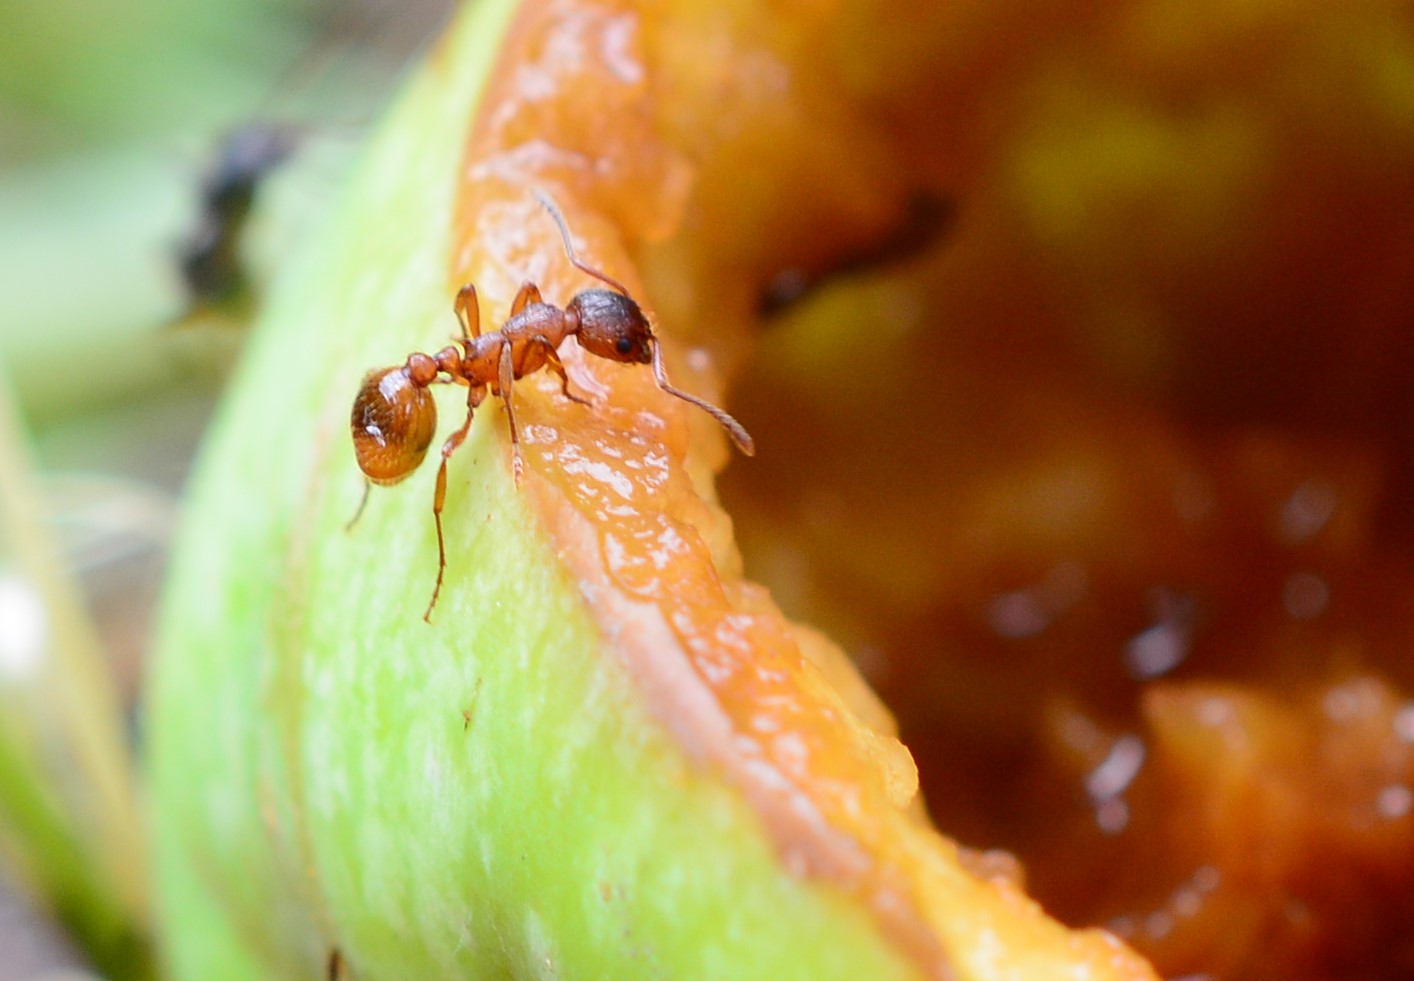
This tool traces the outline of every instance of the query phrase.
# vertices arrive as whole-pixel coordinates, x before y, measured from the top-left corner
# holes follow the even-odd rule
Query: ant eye
[[[626,355],[632,352],[633,346],[632,340],[628,337],[621,337],[616,344],[616,349],[618,353]]]

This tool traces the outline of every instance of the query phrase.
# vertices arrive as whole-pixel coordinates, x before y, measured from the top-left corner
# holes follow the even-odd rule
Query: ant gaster
[[[557,349],[571,336],[587,354],[626,364],[651,364],[658,388],[709,413],[724,428],[743,454],[754,455],[754,441],[736,420],[714,405],[670,385],[662,360],[662,348],[643,312],[622,284],[579,260],[562,213],[548,196],[536,189],[535,196],[559,227],[568,259],[578,270],[610,286],[577,292],[563,309],[544,302],[536,284],[526,281],[512,301],[509,319],[495,332],[481,334],[477,294],[473,285],[462,286],[453,305],[463,336],[435,354],[413,353],[402,364],[367,373],[353,405],[350,427],[358,463],[367,479],[364,497],[350,525],[359,518],[371,484],[393,485],[411,474],[423,461],[436,429],[436,407],[428,387],[439,382],[468,386],[465,422],[443,443],[433,502],[439,552],[438,578],[423,619],[429,622],[441,588],[447,557],[441,519],[446,493],[448,460],[468,435],[474,412],[489,392],[504,401],[512,442],[513,473],[518,484],[524,472],[512,395],[513,382],[545,367],[560,376],[562,393],[575,403],[592,404],[569,391],[569,379]]]

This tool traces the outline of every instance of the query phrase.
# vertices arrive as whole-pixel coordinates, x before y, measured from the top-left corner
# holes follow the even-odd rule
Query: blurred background
[[[1174,978],[1414,978],[1414,215],[1414,6],[1404,0],[1337,5],[1311,0],[996,0],[841,10],[888,21],[886,32],[864,28],[847,85],[909,169],[893,183],[917,186],[912,218],[853,251],[808,228],[824,259],[782,271],[761,293],[759,335],[729,406],[772,451],[727,471],[721,484],[751,576],[766,584],[786,612],[824,629],[854,657],[897,715],[937,824],[969,845],[1016,852],[1036,896],[1066,923],[1109,925]],[[84,966],[61,930],[24,904],[37,895],[113,976],[145,976],[141,888],[95,900],[142,852],[129,796],[142,655],[183,477],[264,282],[326,205],[407,60],[446,14],[442,4],[145,1],[124,5],[0,0],[0,844],[10,887],[0,894],[0,981]],[[73,860],[38,868],[32,843]]]
[[[408,61],[432,38],[450,10],[450,0],[324,2],[320,0],[145,0],[119,5],[70,0],[40,4],[0,1],[0,727],[0,981],[69,977],[90,963],[49,914],[55,911],[110,974],[141,977],[150,969],[146,950],[117,924],[145,906],[139,891],[98,913],[103,864],[83,841],[103,837],[141,862],[140,845],[120,814],[137,744],[140,686],[164,556],[195,449],[268,276],[328,204]]]

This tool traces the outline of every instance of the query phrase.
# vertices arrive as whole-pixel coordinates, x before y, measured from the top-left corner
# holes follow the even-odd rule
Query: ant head
[[[353,405],[351,420],[351,432],[358,464],[371,482],[383,485],[397,483],[415,470],[425,456],[436,429],[436,406],[425,380],[426,366],[420,362],[413,364],[414,358],[427,358],[416,354],[407,364],[367,373]]]
[[[628,364],[648,364],[653,356],[654,336],[648,321],[635,301],[622,293],[604,289],[588,289],[574,296],[566,309],[578,318],[577,342],[588,352],[602,358]]]

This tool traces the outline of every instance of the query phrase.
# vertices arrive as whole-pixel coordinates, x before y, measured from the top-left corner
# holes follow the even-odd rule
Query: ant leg
[[[430,616],[439,596],[446,564],[446,550],[441,516],[446,497],[448,464],[449,457],[464,442],[472,423],[474,411],[481,400],[481,390],[474,388],[469,391],[466,418],[460,428],[449,436],[443,445],[434,494],[433,509],[439,552],[439,567],[433,592],[423,618],[430,625]]]
[[[536,284],[530,281],[524,281],[519,289],[512,302],[510,309],[510,317],[514,317],[525,309],[527,305],[543,303],[542,296]]]
[[[372,486],[372,481],[365,478],[363,491],[360,502],[354,514],[345,526],[345,533],[351,532],[359,520],[364,511],[369,499]]]
[[[546,361],[546,366],[560,377],[562,385],[562,393],[568,399],[581,405],[592,406],[593,402],[572,393],[569,388],[569,379],[564,365],[556,349],[546,337],[537,336],[531,340],[545,346],[547,350]]]
[[[468,341],[480,335],[479,303],[475,285],[467,284],[460,289],[454,302],[454,310],[462,331],[462,339]]]
[[[513,408],[512,387],[514,376],[511,343],[502,344],[498,368],[498,388],[507,412],[512,442],[513,462],[513,474],[516,485],[520,486],[523,478],[524,466],[519,443],[518,429]]]

